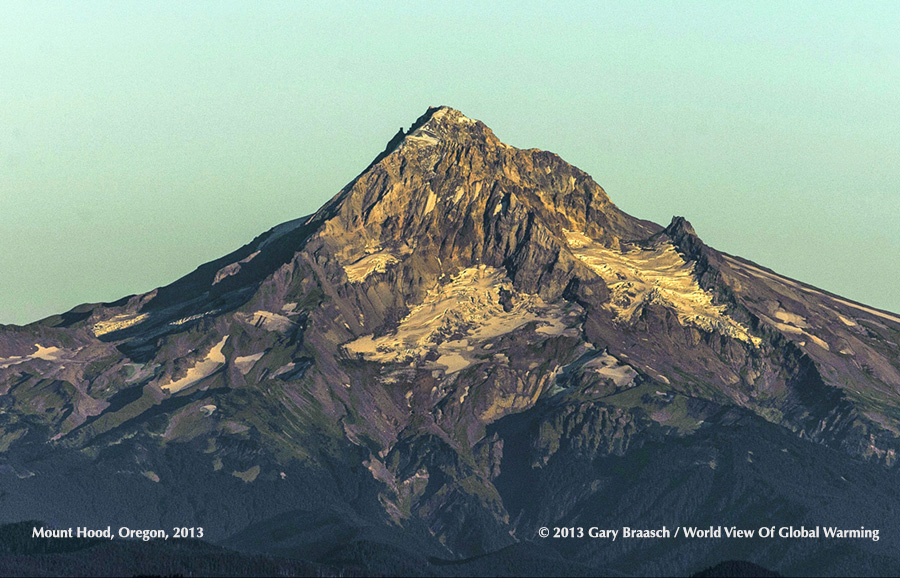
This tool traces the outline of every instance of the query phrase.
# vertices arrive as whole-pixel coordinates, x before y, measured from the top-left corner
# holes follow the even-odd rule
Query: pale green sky
[[[406,127],[430,105],[447,104],[485,122],[508,144],[551,150],[593,175],[623,210],[666,225],[673,214],[686,215],[706,242],[804,281],[878,307],[900,312],[900,10],[897,3],[754,2],[753,6],[719,2],[522,2],[268,2],[0,2],[0,323],[23,323],[91,301],[107,301],[160,286],[239,246],[273,225],[314,211],[370,162],[401,125]]]

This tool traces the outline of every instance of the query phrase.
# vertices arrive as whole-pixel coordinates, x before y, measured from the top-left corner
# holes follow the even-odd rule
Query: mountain
[[[453,575],[470,573],[691,574],[727,560],[745,560],[781,573],[894,575],[900,570],[900,556],[889,540],[540,539],[539,527],[814,526],[879,529],[882,536],[898,535],[896,454],[900,443],[900,316],[836,296],[705,245],[687,220],[676,216],[666,228],[619,211],[592,177],[547,151],[508,147],[484,124],[448,107],[431,108],[315,214],[287,222],[167,286],[109,303],[86,305],[23,327],[0,325],[0,523],[39,519],[60,527],[87,525],[143,528],[204,527],[205,539],[244,552],[293,557],[362,572]]]

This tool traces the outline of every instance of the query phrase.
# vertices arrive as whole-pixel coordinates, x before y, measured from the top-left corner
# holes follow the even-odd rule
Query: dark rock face
[[[523,571],[511,558],[545,526],[732,524],[742,526],[839,524],[900,529],[892,516],[900,419],[900,316],[855,304],[704,245],[688,221],[677,216],[667,228],[623,214],[591,177],[548,152],[507,147],[483,124],[443,106],[430,110],[391,142],[369,167],[313,215],[288,222],[168,286],[113,303],[87,305],[28,326],[0,329],[0,523],[38,518],[66,524],[204,525],[209,538],[242,548],[297,556],[375,572],[399,571],[399,558],[415,551],[431,573]],[[666,574],[695,572],[723,559],[715,544],[658,542],[649,556],[637,542],[545,541],[528,555],[537,568]],[[839,573],[859,569],[893,575],[900,566],[888,543],[852,542],[825,556],[816,543],[752,542],[719,546],[729,555],[784,572]]]

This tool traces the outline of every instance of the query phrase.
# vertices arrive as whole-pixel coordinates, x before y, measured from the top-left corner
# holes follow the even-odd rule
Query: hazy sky
[[[674,214],[686,216],[707,243],[823,288],[878,307],[900,312],[900,9],[896,3],[798,2],[647,2],[470,3],[466,2],[157,2],[3,2],[0,11],[0,323],[24,323],[91,301],[107,301],[160,286],[239,246],[273,225],[314,211],[369,163],[400,126],[408,127],[429,105],[448,104],[486,123],[508,144],[551,150],[593,175],[622,209],[666,225]]]

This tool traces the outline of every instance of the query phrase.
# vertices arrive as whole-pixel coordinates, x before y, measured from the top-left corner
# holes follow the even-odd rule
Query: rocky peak
[[[467,140],[482,140],[494,145],[501,144],[491,130],[481,122],[470,118],[457,110],[446,106],[430,107],[425,113],[415,121],[405,135],[409,139],[418,144],[423,141],[433,144],[432,140],[445,141],[451,141],[461,143]]]
[[[630,217],[619,210],[591,177],[552,153],[535,149],[522,150],[502,143],[488,127],[451,107],[431,107],[405,132],[399,132],[381,155],[331,202],[338,214],[326,227],[332,233],[351,233],[361,235],[361,243],[348,243],[359,248],[413,239],[456,237],[460,230],[481,229],[513,212],[521,222],[540,223],[561,239],[563,229],[580,231],[606,244],[616,245],[620,239],[639,239],[659,231],[659,226]],[[340,246],[346,250],[348,238],[343,237]]]
[[[691,223],[685,218],[681,216],[673,216],[672,220],[665,230],[668,235],[674,238],[689,235],[696,236],[696,233]]]
[[[699,237],[690,222],[682,216],[674,216],[668,226],[664,229],[663,234],[669,237],[675,246],[691,259],[695,259],[699,258],[705,245]]]
[[[521,290],[557,296],[584,267],[568,250],[565,231],[576,231],[605,246],[617,247],[622,240],[643,239],[661,229],[656,225],[630,217],[617,208],[598,184],[587,174],[552,153],[535,149],[522,150],[502,143],[487,126],[449,107],[430,108],[405,132],[398,133],[381,156],[331,202],[333,209],[316,238],[335,258],[349,280],[391,280],[408,284],[411,276],[419,287],[428,286],[445,274],[482,264],[503,269]]]

